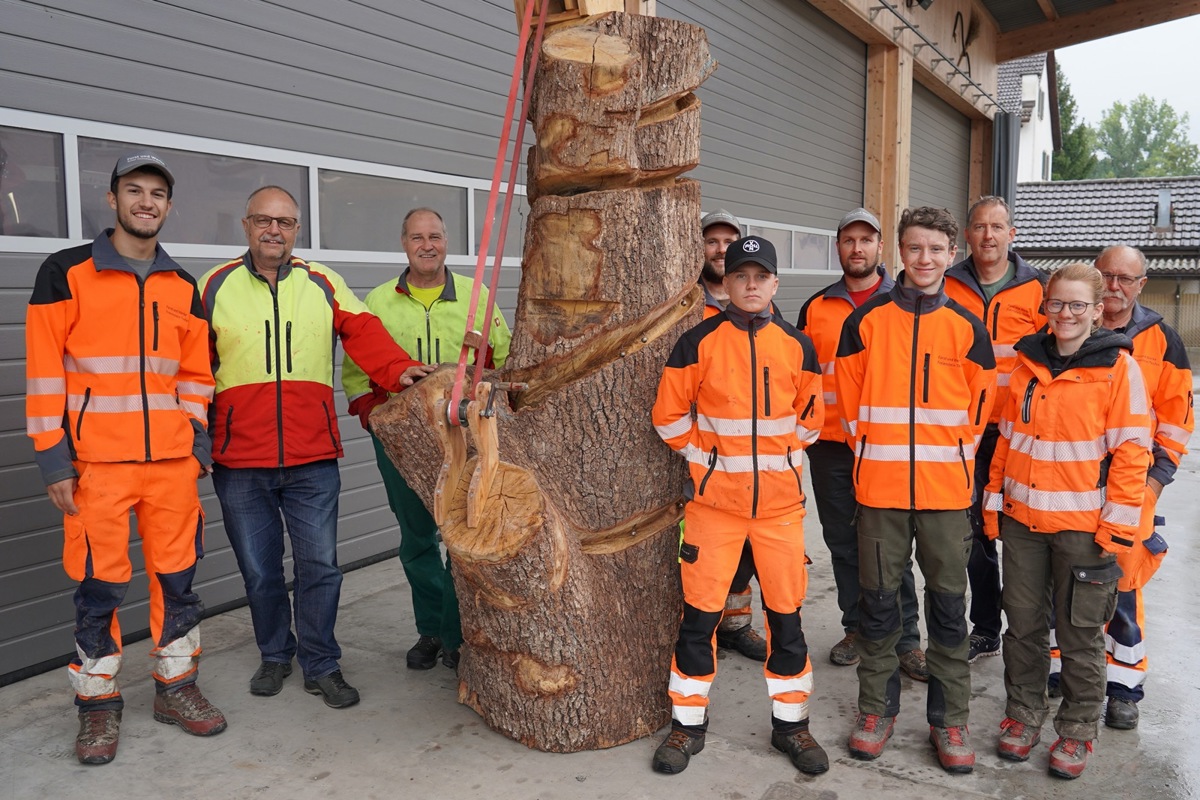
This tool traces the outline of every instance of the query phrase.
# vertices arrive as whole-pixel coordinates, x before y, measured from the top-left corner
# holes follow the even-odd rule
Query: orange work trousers
[[[715,635],[745,541],[749,538],[753,552],[765,611],[768,657],[763,669],[772,703],[773,722],[780,727],[793,726],[808,719],[808,699],[813,687],[811,667],[800,621],[800,609],[808,586],[803,531],[804,508],[770,519],[748,519],[690,501],[685,510],[685,534],[681,549],[681,572],[685,606],[672,663],[669,688],[675,724],[702,729],[707,723],[708,694],[716,674]]]
[[[121,665],[122,644],[117,609],[123,601],[132,576],[130,511],[136,515],[145,570],[149,583],[150,617],[156,684],[160,690],[173,689],[195,680],[196,661],[200,651],[198,624],[203,614],[203,604],[191,588],[197,561],[203,554],[203,513],[197,491],[198,461],[191,457],[147,462],[75,462],[79,476],[74,498],[79,514],[64,517],[64,570],[80,585],[75,594],[77,655],[69,667],[69,675],[76,692],[76,705],[90,708],[121,707],[116,677]]]

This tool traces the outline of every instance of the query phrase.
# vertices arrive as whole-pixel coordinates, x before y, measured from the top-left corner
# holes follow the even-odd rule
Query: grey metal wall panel
[[[86,0],[51,0],[37,3],[5,1],[0,43],[6,68],[0,71],[0,96],[8,107],[167,131],[482,178],[489,177],[517,40],[512,4],[503,0],[473,0],[454,3],[318,0],[267,6],[255,0],[218,0],[208,3],[108,0],[101,9]]]
[[[927,205],[948,208],[959,222],[960,228],[964,225],[969,196],[970,140],[970,124],[967,118],[923,86],[914,83],[913,91],[911,164],[909,202],[911,206]],[[959,241],[960,248],[963,240],[960,234]]]
[[[658,13],[704,26],[719,67],[697,93],[702,102],[702,163],[691,175],[702,182],[705,208],[724,206],[740,216],[831,229],[846,211],[862,204],[864,173],[866,46],[802,0],[725,0],[721,2],[659,1]]]

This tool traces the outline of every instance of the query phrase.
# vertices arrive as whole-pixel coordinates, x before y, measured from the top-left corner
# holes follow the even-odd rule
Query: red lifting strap
[[[482,328],[481,341],[476,349],[475,367],[472,373],[469,396],[473,397],[490,347],[488,343],[496,299],[497,287],[521,150],[530,97],[528,89],[532,84],[539,57],[549,0],[541,0],[532,55],[529,60],[519,121],[504,202],[500,228],[489,283],[489,300]],[[479,297],[484,275],[492,226],[513,119],[516,98],[520,83],[522,61],[528,45],[534,4],[530,1],[525,7],[521,30],[488,201],[466,322],[466,333],[473,331]],[[447,407],[448,422],[452,425],[465,424],[464,385],[470,338],[464,338],[457,366],[450,402]]]

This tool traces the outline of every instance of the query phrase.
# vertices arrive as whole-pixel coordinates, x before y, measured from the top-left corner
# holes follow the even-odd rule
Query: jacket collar
[[[904,273],[902,272],[897,276],[894,286],[889,290],[888,294],[897,306],[910,313],[916,313],[919,307],[921,313],[928,313],[938,309],[947,304],[949,299],[944,290],[945,284],[944,278],[936,294],[927,294],[918,289],[906,287],[904,283]]]
[[[706,307],[710,307],[719,311],[724,309],[725,305],[720,302],[712,293],[703,279],[697,281],[702,288],[704,293],[704,298]]]
[[[1041,279],[1042,275],[1038,270],[1030,265],[1017,253],[1010,248],[1007,254],[1007,258],[1010,264],[1014,265],[1015,270],[1013,278],[1001,290],[1008,288]],[[982,296],[983,292],[972,255],[948,269],[946,275],[956,279],[968,286]]]
[[[772,306],[754,314],[744,311],[732,303],[728,303],[723,313],[738,329],[747,331],[751,329],[759,330],[766,326],[772,319]]]
[[[304,261],[292,254],[285,263],[280,266],[277,275],[277,283],[287,278],[295,265],[302,265]],[[242,257],[242,262],[250,273],[256,278],[264,282],[268,280],[258,271],[253,262],[251,253],[248,249]]]
[[[1121,350],[1132,352],[1133,344],[1127,335],[1106,329],[1101,327],[1091,334],[1081,345],[1070,361],[1070,367],[1111,367],[1116,361]],[[1049,369],[1049,358],[1047,354],[1047,347],[1052,345],[1053,335],[1048,330],[1024,336],[1016,345],[1015,349],[1033,363]]]
[[[452,274],[447,267],[443,267],[444,273],[444,281],[441,293],[437,299],[447,301],[456,301],[457,298],[454,279]],[[408,278],[411,268],[407,266],[397,281],[395,289],[397,292],[411,296],[411,291],[409,287]]]
[[[1125,327],[1124,334],[1131,339],[1145,330],[1159,323],[1163,318],[1159,313],[1142,305],[1135,301],[1133,311],[1130,320]]]
[[[92,248],[92,260],[97,271],[112,270],[136,274],[136,272],[128,263],[115,249],[110,238],[115,229],[109,228],[104,231],[94,240]],[[182,271],[180,265],[167,255],[160,244],[156,243],[154,260],[147,274],[162,271]]]
[[[882,277],[882,281],[877,286],[871,297],[889,292],[896,283],[888,272],[885,265],[881,264],[876,267],[876,275]],[[824,295],[831,298],[835,297],[845,299],[853,305],[846,282],[844,274],[841,279],[829,286]]]

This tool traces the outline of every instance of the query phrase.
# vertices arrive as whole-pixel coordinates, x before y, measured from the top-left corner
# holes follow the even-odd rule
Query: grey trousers
[[[928,631],[927,662],[930,674],[927,695],[927,718],[930,725],[942,728],[967,724],[970,693],[969,644],[966,621],[965,594],[968,580],[966,568],[972,547],[972,534],[965,510],[915,511],[860,506],[858,532],[860,600],[859,633],[855,645],[861,659],[858,667],[860,712],[893,717],[899,712],[900,681],[899,662],[895,649],[902,632],[901,609],[898,597],[904,570],[916,544],[916,560],[925,579],[925,613]]]
[[[1121,574],[1115,558],[1096,545],[1092,532],[1064,531],[1048,534],[1035,532],[1010,517],[1001,516],[1001,540],[1003,544],[1003,607],[1008,625],[1003,637],[1004,678],[1007,697],[1006,715],[1025,724],[1040,727],[1048,714],[1047,679],[1049,672],[1049,616],[1052,601],[1056,610],[1056,636],[1062,659],[1061,687],[1063,695],[1053,726],[1060,736],[1086,741],[1095,740],[1106,686],[1104,627],[1114,613],[1117,600],[1117,581]]]

